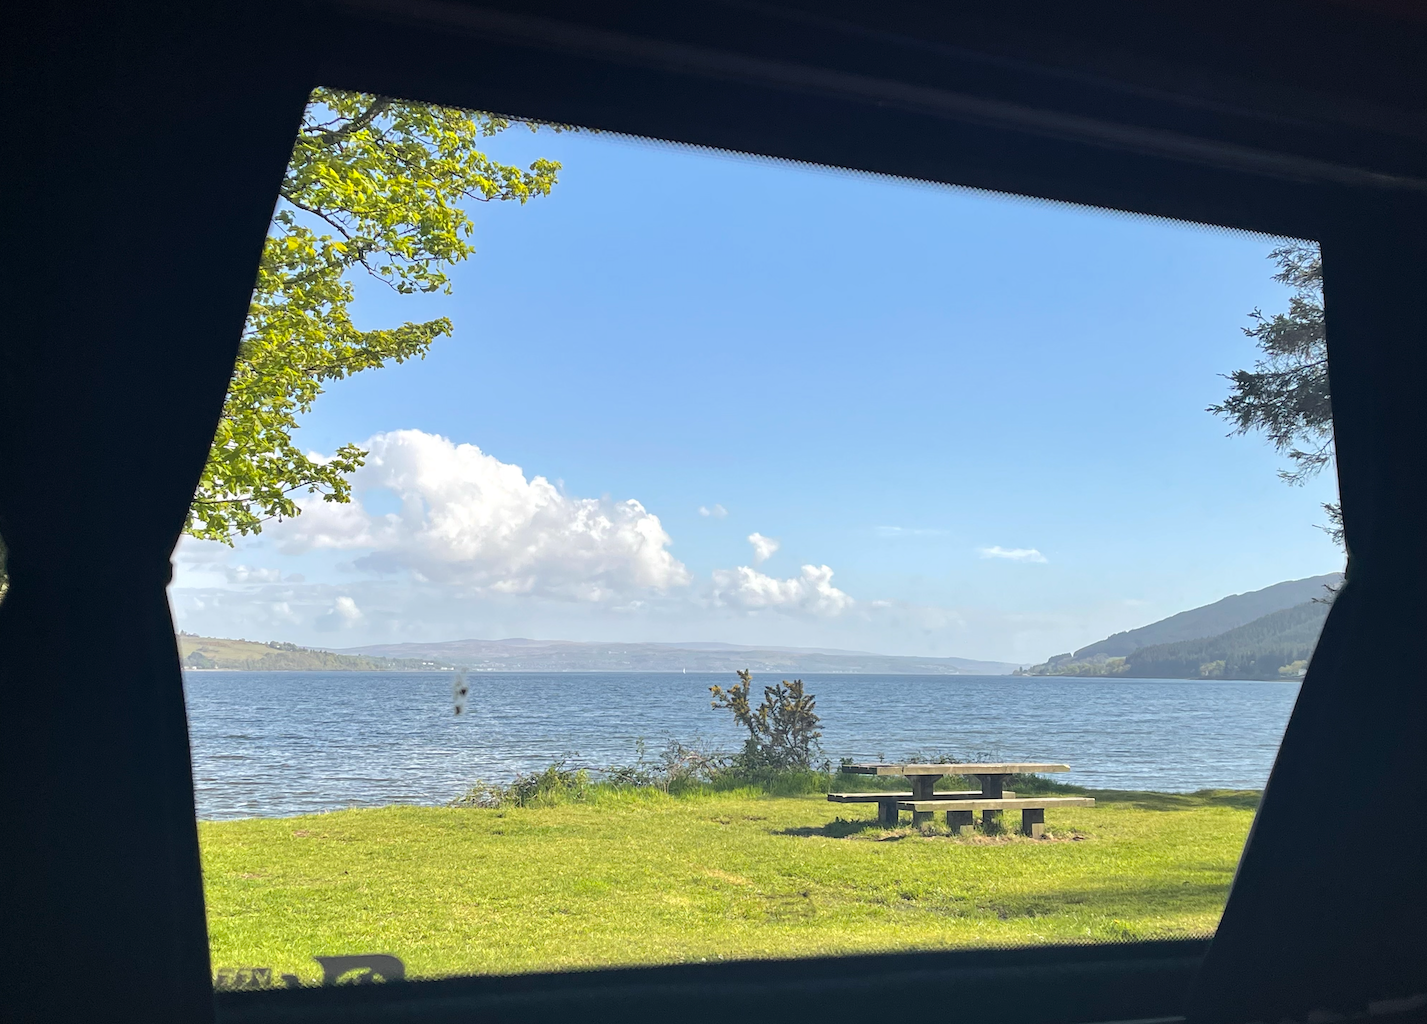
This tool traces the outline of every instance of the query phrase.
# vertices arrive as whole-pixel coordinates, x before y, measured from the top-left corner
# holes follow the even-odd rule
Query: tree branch
[[[323,131],[309,135],[321,144],[330,146],[369,126],[392,106],[392,100],[385,97],[376,97],[372,105],[364,112],[355,116],[339,129]]]
[[[284,187],[279,189],[282,199],[294,207],[317,217],[341,233],[345,241],[351,241],[353,236],[345,226],[331,215],[319,208],[307,205],[295,198]]]

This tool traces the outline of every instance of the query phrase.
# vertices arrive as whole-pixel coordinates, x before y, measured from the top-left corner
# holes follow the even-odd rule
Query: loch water
[[[453,714],[452,673],[187,672],[185,676],[199,817],[207,819],[286,815],[392,803],[441,804],[459,796],[478,780],[503,782],[561,759],[594,767],[632,762],[640,740],[652,754],[671,739],[721,750],[736,750],[742,738],[727,712],[710,708],[708,686],[731,682],[730,674],[616,673],[473,673],[465,714]],[[1298,682],[884,675],[804,675],[823,721],[822,749],[830,759],[895,759],[918,753],[1066,763],[1074,770],[1057,778],[1089,787],[1168,791],[1263,787],[1298,690]]]

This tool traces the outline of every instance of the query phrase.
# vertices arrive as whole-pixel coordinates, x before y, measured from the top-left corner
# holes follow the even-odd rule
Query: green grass
[[[588,802],[536,808],[489,809],[398,807],[200,825],[214,968],[265,966],[315,982],[321,978],[313,954],[384,952],[400,956],[415,977],[859,952],[1203,935],[1215,927],[1259,794],[1213,791],[1191,795],[1095,792],[1097,807],[1048,811],[1051,838],[924,835],[907,827],[889,833],[875,825],[875,805],[830,805],[821,796],[775,797],[746,791],[673,797],[647,790],[597,794]]]

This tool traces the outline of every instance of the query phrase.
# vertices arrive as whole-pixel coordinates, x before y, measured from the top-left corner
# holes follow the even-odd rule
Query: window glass
[[[1213,928],[1343,562],[1336,528],[1317,249],[1311,243],[659,144],[591,131],[323,90],[314,95],[279,201],[225,415],[178,555],[172,598],[184,664],[216,985],[246,988],[746,958],[1207,935]]]

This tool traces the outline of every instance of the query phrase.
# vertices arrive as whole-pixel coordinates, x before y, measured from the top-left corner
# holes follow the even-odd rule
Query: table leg
[[[977,778],[980,784],[982,797],[989,799],[1002,799],[1004,795],[1004,782],[1008,776],[1002,775],[978,775]]]
[[[1044,808],[1023,808],[1022,813],[1022,822],[1021,833],[1036,839],[1042,838],[1044,831]]]
[[[978,775],[982,796],[988,799],[1001,799],[1005,798],[1004,784],[1007,776],[999,774],[992,775]],[[984,810],[982,814],[982,829],[989,834],[997,831],[1002,813],[998,810]]]
[[[885,826],[893,828],[897,827],[899,823],[899,812],[897,806],[897,799],[878,800],[878,821]]]
[[[911,784],[914,800],[929,800],[934,799],[934,786],[938,776],[931,775],[905,776]],[[933,819],[934,813],[930,811],[918,811],[913,811],[913,825],[920,825]]]
[[[957,835],[970,835],[974,830],[974,814],[970,811],[963,811],[947,810],[946,815],[946,823],[953,833]]]

